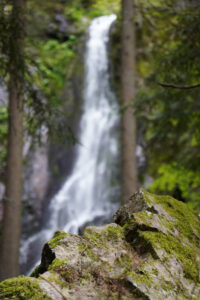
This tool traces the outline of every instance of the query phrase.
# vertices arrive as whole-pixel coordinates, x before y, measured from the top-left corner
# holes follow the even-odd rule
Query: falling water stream
[[[28,255],[33,264],[38,261],[41,252],[41,248],[44,243],[52,237],[54,231],[60,229],[77,234],[81,228],[87,224],[102,224],[108,220],[116,209],[118,204],[116,200],[119,193],[119,189],[114,179],[116,176],[116,168],[118,153],[117,125],[119,120],[117,104],[109,83],[109,78],[107,45],[109,41],[109,34],[110,28],[116,17],[115,15],[98,17],[92,21],[88,31],[89,37],[86,45],[85,64],[85,76],[83,96],[83,114],[80,122],[79,137],[79,143],[76,147],[76,157],[71,175],[69,175],[59,192],[51,199],[49,207],[48,220],[42,230],[24,242],[21,250],[22,254],[22,264]],[[30,257],[33,252],[35,257]]]

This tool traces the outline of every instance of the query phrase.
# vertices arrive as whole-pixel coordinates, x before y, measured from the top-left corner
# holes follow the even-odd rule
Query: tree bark
[[[24,45],[25,5],[25,0],[13,0],[13,6],[10,27],[9,54],[9,71],[10,75],[9,88],[9,104],[8,111],[9,115],[8,134],[8,146],[6,178],[6,186],[3,217],[0,265],[0,278],[1,280],[18,275],[19,273],[19,255],[21,226],[21,208],[22,186],[22,157],[23,135],[23,105],[24,83]]]
[[[135,31],[133,19],[134,15],[134,6],[133,0],[122,0],[122,70],[121,74],[122,94],[122,103],[124,110],[122,117],[122,176],[123,180],[122,193],[122,201],[127,202],[134,192],[136,192],[138,186],[136,152],[136,119],[134,115],[133,103],[134,103],[136,92],[136,64],[135,41]]]

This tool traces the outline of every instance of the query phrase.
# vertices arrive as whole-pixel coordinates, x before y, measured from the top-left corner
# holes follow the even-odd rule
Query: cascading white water
[[[79,229],[87,223],[93,222],[95,225],[95,220],[100,219],[102,223],[110,217],[117,208],[118,203],[113,201],[119,194],[119,189],[116,183],[112,183],[118,158],[118,142],[116,130],[116,126],[119,118],[118,113],[118,106],[110,87],[109,81],[107,44],[109,40],[109,30],[116,17],[115,15],[98,17],[93,20],[89,28],[89,35],[86,47],[85,64],[85,74],[83,114],[80,125],[79,140],[76,151],[76,158],[72,173],[68,178],[60,190],[50,202],[49,213],[49,220],[44,229],[23,243],[22,249],[23,257],[28,255],[29,250],[34,244],[38,246],[51,238],[54,231],[60,229],[73,233],[78,233]]]

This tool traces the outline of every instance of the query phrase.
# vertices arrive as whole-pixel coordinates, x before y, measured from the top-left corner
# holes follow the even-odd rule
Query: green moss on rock
[[[197,253],[196,254],[197,249],[196,249],[191,246],[182,244],[182,243],[172,236],[163,234],[164,233],[156,232],[141,232],[142,237],[143,237],[152,245],[155,250],[161,250],[163,254],[162,253],[161,259],[166,261],[167,259],[171,257],[175,257],[181,264],[186,277],[193,279],[195,281],[199,280],[198,279],[199,274],[198,269],[198,265],[195,258]]]
[[[64,267],[66,260],[66,259],[61,260],[56,258],[55,258],[51,264],[49,265],[48,270],[52,270],[62,267]]]
[[[151,278],[150,274],[139,274],[135,272],[130,272],[128,275],[129,280],[132,280],[136,286],[141,284],[147,288],[150,288],[152,284],[153,280]]]
[[[12,300],[10,299],[17,300],[53,300],[45,294],[40,288],[39,285],[36,280],[37,279],[33,280],[24,276],[19,276],[19,277],[6,280],[1,283],[0,284],[0,299],[3,300]]]
[[[57,231],[54,233],[54,237],[48,242],[48,244],[50,247],[52,249],[61,244],[62,239],[66,237],[67,235],[67,233],[63,231]]]
[[[184,203],[175,199],[170,196],[162,196],[154,195],[143,190],[142,191],[145,201],[148,201],[148,203],[156,208],[156,204],[160,205],[162,206],[164,211],[169,214],[173,219],[174,217],[175,224],[172,222],[173,225],[176,225],[177,229],[185,236],[193,242],[198,245],[199,245],[200,239],[200,230],[198,217],[195,215],[194,211],[190,208]]]
[[[36,266],[34,270],[32,272],[30,276],[33,277],[37,278],[39,275],[40,270],[41,266],[39,265],[37,266]]]

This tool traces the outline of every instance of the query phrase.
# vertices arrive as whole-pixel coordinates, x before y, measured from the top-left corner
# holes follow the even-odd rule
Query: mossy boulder
[[[145,191],[140,191],[134,195],[126,205],[119,209],[113,219],[113,223],[102,227],[88,227],[82,237],[62,232],[56,232],[54,238],[44,246],[41,263],[33,273],[31,277],[20,277],[5,281],[0,284],[0,299],[20,299],[24,300],[37,299],[51,299],[55,300],[72,299],[80,300],[92,299],[96,300],[111,299],[148,299],[152,300],[167,299],[171,300],[200,299],[199,265],[200,261],[200,222],[198,218],[185,204],[167,196],[156,196]]]

